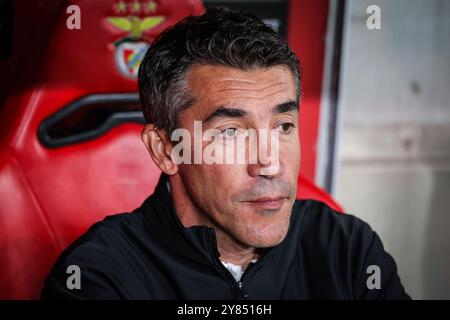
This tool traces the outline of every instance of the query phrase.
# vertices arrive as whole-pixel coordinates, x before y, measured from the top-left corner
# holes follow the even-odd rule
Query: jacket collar
[[[151,229],[150,232],[155,236],[155,240],[160,241],[174,253],[183,256],[188,259],[207,264],[211,263],[220,256],[217,246],[215,233],[215,229],[205,226],[195,226],[186,228],[182,224],[175,210],[172,197],[169,191],[168,182],[168,176],[162,173],[153,194],[145,201],[141,207],[147,227]]]
[[[194,226],[186,228],[182,224],[175,210],[172,197],[168,185],[168,176],[162,173],[154,192],[144,203],[142,207],[147,226],[154,236],[156,241],[161,242],[171,250],[174,254],[192,261],[198,262],[209,265],[216,264],[217,260],[220,257],[214,228],[204,226]],[[259,260],[264,260],[274,253],[275,249],[281,245],[264,249]]]

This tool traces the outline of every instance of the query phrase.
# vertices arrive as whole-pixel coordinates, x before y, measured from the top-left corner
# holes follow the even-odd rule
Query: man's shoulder
[[[132,212],[120,213],[106,216],[104,219],[93,224],[85,233],[80,236],[63,251],[56,262],[53,268],[59,268],[74,264],[87,264],[94,263],[98,266],[111,264],[122,258],[121,256],[124,248],[129,245],[129,240],[127,234],[133,233],[134,234],[139,233],[143,226],[141,214],[138,210]]]
[[[329,244],[331,240],[334,243],[348,243],[351,241],[357,241],[366,243],[371,241],[374,236],[374,232],[368,223],[351,214],[336,211],[323,202],[309,199],[304,200],[296,200],[293,209],[293,213],[295,216],[294,222],[297,226],[302,238],[313,241],[314,239],[323,244]]]
[[[339,284],[348,284],[346,291],[349,297],[353,299],[409,299],[398,277],[396,264],[394,260],[384,249],[382,242],[378,236],[367,223],[351,214],[336,212],[324,203],[312,200],[300,200],[295,202],[293,213],[294,217],[292,226],[297,232],[292,234],[294,238],[293,242],[303,262],[313,266],[311,273],[319,272],[315,275],[323,280],[326,275],[330,275],[328,282],[333,283],[338,279]],[[381,272],[379,287],[383,290],[373,290],[368,288],[367,281],[372,273],[367,271],[376,266]]]
[[[142,228],[142,220],[140,216],[140,211],[135,211],[127,213],[121,213],[107,216],[102,220],[93,224],[88,230],[72,243],[62,252],[53,266],[46,280],[44,289],[41,294],[43,298],[61,297],[72,296],[72,293],[65,287],[68,274],[69,267],[76,266],[83,275],[83,279],[92,283],[101,282],[106,279],[120,278],[125,275],[127,271],[124,256],[130,247],[130,239],[129,234],[139,232],[139,228]]]
[[[298,199],[294,202],[293,211],[302,216],[300,217],[304,219],[305,223],[319,223],[332,226],[346,229],[351,228],[364,226],[368,226],[368,224],[359,218],[351,214],[337,211],[333,209],[325,203],[323,202],[311,199]]]

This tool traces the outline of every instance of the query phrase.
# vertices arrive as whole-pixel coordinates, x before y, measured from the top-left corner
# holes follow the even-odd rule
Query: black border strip
[[[344,24],[344,20],[346,1],[344,0],[337,0],[336,16],[335,25],[333,26],[334,32],[334,42],[332,56],[330,98],[330,107],[329,105],[330,114],[329,118],[330,122],[328,145],[329,150],[325,176],[325,189],[329,192],[333,191],[334,161],[336,150],[335,143],[339,143],[334,138],[337,132],[338,102],[339,96],[340,82],[339,84],[341,69],[341,59]]]

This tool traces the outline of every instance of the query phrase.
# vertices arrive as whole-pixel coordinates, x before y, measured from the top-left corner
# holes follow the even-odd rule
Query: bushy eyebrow
[[[297,110],[297,112],[299,108],[298,103],[292,100],[290,100],[283,103],[276,105],[272,110],[272,112],[277,114],[281,113],[285,113],[290,111]]]
[[[220,117],[226,117],[235,118],[242,117],[248,114],[247,113],[247,112],[239,108],[232,108],[221,106],[219,106],[208,116],[204,119],[204,123],[208,122],[215,118]]]
[[[248,112],[244,110],[237,107],[232,107],[218,106],[215,110],[204,119],[203,122],[206,123],[217,117],[222,117],[237,118],[247,116]],[[277,114],[284,113],[295,110],[298,110],[298,103],[292,100],[290,100],[283,103],[277,105],[272,109],[272,113]]]

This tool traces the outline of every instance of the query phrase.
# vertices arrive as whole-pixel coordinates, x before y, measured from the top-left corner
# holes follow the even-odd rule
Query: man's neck
[[[221,255],[220,259],[224,262],[228,262],[236,265],[240,265],[244,271],[248,266],[251,261],[255,259],[259,259],[259,250],[253,247],[248,247],[240,245],[237,241],[230,237],[219,229],[215,227],[218,249]]]
[[[238,242],[222,229],[211,219],[207,215],[200,212],[185,195],[187,194],[183,186],[178,177],[173,177],[170,181],[170,189],[176,213],[183,226],[187,228],[194,226],[205,226],[214,228],[216,235],[217,244],[221,261],[239,265],[245,270],[251,261],[259,258],[259,253],[256,248],[246,246]]]

